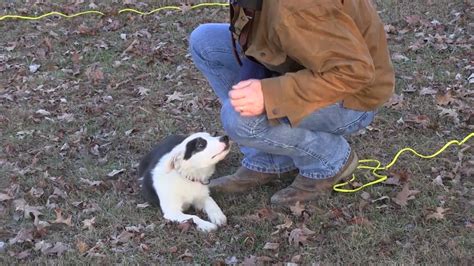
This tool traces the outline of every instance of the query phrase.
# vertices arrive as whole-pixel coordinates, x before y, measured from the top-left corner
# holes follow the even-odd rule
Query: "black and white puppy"
[[[221,209],[210,196],[208,187],[209,179],[215,170],[215,165],[229,153],[230,145],[228,136],[216,137],[204,132],[199,132],[186,137],[178,135],[172,135],[164,139],[149,153],[144,157],[140,163],[138,171],[142,184],[142,193],[146,200],[153,205],[161,207],[165,219],[177,222],[181,222],[192,219],[198,229],[206,232],[216,230],[218,226],[225,224],[227,219]],[[198,210],[203,210],[207,215],[210,222],[204,220],[195,215],[191,215],[182,213],[191,206]]]

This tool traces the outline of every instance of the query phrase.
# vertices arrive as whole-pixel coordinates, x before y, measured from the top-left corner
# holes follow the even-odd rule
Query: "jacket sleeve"
[[[265,102],[265,108],[269,119],[287,117],[293,125],[298,124],[305,116],[318,109],[342,100],[347,96],[355,93],[373,82],[375,69],[373,61],[366,43],[353,20],[336,5],[327,7],[317,6],[297,11],[282,20],[275,30],[278,37],[277,45],[291,58],[304,67],[302,70],[277,77],[262,80],[262,86]]]

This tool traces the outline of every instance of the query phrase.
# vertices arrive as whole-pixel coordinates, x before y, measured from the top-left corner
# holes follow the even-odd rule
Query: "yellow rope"
[[[130,12],[128,13],[133,13],[141,15],[148,15],[164,10],[185,10],[188,8],[192,10],[193,9],[204,7],[226,7],[230,4],[226,3],[200,3],[200,4],[189,6],[166,6],[154,9],[148,12],[143,12],[135,9],[127,8],[119,10],[118,13],[120,14]],[[38,16],[28,16],[12,15],[8,15],[0,16],[0,20],[11,19],[36,20],[38,20],[50,16],[57,15],[66,18],[72,18],[83,15],[90,14],[94,14],[99,15],[104,17],[105,13],[95,10],[87,10],[89,11],[84,11],[68,15],[63,13],[54,11]]]
[[[334,185],[333,188],[334,191],[348,193],[352,192],[356,192],[362,189],[375,184],[385,181],[388,177],[387,175],[383,175],[378,173],[380,171],[386,170],[393,166],[396,162],[401,154],[405,152],[409,151],[419,157],[426,159],[430,159],[436,157],[451,145],[455,144],[459,146],[463,145],[466,142],[472,137],[474,136],[474,132],[468,135],[461,141],[456,140],[452,140],[447,143],[440,149],[434,153],[430,155],[423,155],[411,148],[405,148],[401,150],[397,153],[389,164],[385,166],[381,166],[381,162],[375,159],[371,159],[359,160],[359,165],[356,169],[364,169],[371,170],[372,174],[377,177],[377,179],[354,189],[345,189],[341,188],[353,182],[356,178],[355,174],[353,174],[351,180],[341,183]]]

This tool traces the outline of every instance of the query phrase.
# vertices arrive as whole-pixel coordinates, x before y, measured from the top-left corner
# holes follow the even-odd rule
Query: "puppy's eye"
[[[199,150],[203,150],[205,148],[206,144],[207,143],[203,140],[199,139],[196,144],[196,149]]]

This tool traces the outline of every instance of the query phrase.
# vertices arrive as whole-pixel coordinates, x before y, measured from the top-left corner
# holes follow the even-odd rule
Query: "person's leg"
[[[191,56],[196,66],[208,80],[211,86],[223,104],[228,101],[228,93],[232,86],[238,82],[238,76],[240,67],[234,55],[229,28],[229,24],[219,23],[202,24],[191,33],[189,42]],[[263,152],[256,149],[241,145],[241,150],[244,155],[244,162],[249,162],[245,164],[252,165],[252,170],[262,173],[273,173],[277,174],[290,171],[295,168],[292,161],[289,157],[281,155],[274,155]],[[223,123],[229,118],[222,116]]]
[[[316,184],[318,180],[331,180],[350,164],[352,168],[347,171],[352,172],[353,164],[358,162],[355,156],[351,156],[351,148],[343,135],[353,133],[366,126],[373,120],[374,112],[362,112],[343,108],[340,102],[317,111],[307,117],[296,127],[291,127],[287,120],[280,120],[280,124],[275,126],[270,125],[265,115],[250,117],[242,117],[239,113],[234,111],[230,103],[226,102],[223,106],[221,115],[226,118],[223,122],[224,127],[231,138],[244,145],[255,148],[267,153],[284,155],[292,158],[300,173],[299,177],[311,182],[307,184]],[[242,162],[246,168],[258,171],[259,169],[249,157]],[[318,193],[308,193],[301,199],[312,198]],[[279,201],[285,201],[284,197],[280,197]],[[272,202],[278,203],[276,199],[272,198]],[[288,198],[294,197],[288,194]],[[287,196],[284,192],[282,196]]]

